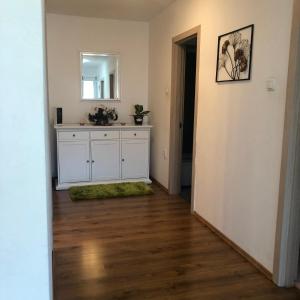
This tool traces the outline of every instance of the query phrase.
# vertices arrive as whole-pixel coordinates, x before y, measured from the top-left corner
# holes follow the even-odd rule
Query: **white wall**
[[[133,122],[131,115],[134,111],[133,104],[144,104],[146,110],[148,105],[148,55],[149,47],[148,24],[143,22],[136,22],[91,18],[78,17],[52,14],[47,14],[47,45],[48,67],[48,76],[50,111],[50,121],[53,125],[54,107],[63,107],[63,123],[79,123],[82,118],[87,119],[87,115],[96,106],[102,103],[109,106],[116,107],[119,113],[119,120],[127,122]],[[80,60],[79,51],[113,53],[120,53],[121,102],[102,102],[81,101],[80,78]],[[54,134],[52,134],[52,144],[54,144]],[[53,153],[56,153],[53,147]]]
[[[42,300],[52,299],[51,256],[52,245],[51,218],[51,203],[48,144],[47,135],[47,106],[45,92],[44,30],[43,0],[12,0],[0,2],[0,38],[1,42],[0,53],[0,136],[1,143],[0,152],[0,164],[1,168],[0,181],[0,299],[27,300]]]
[[[198,122],[196,144],[195,210],[222,232],[272,272],[273,266],[274,244],[281,156],[287,76],[292,9],[292,0],[254,0],[250,1],[226,0],[179,0],[150,22],[150,53],[149,90],[150,108],[153,118],[152,175],[164,185],[168,186],[168,159],[164,159],[162,153],[164,149],[169,150],[170,95],[166,95],[165,90],[170,89],[171,77],[171,38],[196,26],[201,25]],[[247,82],[219,84],[215,83],[215,76],[218,35],[255,23],[252,69],[252,80]],[[266,92],[265,81],[270,77],[275,77],[278,84],[276,92]]]
[[[81,101],[80,78],[80,59],[79,55],[80,51],[112,53],[120,53],[121,87],[121,102],[104,102],[107,105],[117,107],[120,114],[120,118],[125,121],[132,121],[129,115],[133,113],[133,104],[140,103],[148,107],[148,24],[143,22],[135,22],[90,18],[59,15],[47,14],[47,43],[49,94],[50,109],[59,106],[63,107],[64,122],[69,123],[78,122],[90,112],[92,108],[98,105],[102,102]]]

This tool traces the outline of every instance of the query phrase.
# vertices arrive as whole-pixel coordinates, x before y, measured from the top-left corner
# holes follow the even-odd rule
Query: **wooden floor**
[[[134,299],[142,300],[155,299],[161,300],[168,299],[207,299],[230,300],[239,299],[280,300],[300,299],[300,295],[296,289],[280,289],[276,287],[243,258],[211,232],[191,215],[189,205],[180,198],[170,196],[154,185],[155,195],[144,197],[91,201],[71,202],[67,192],[54,192],[54,291],[56,300],[72,300],[83,299],[87,300]]]

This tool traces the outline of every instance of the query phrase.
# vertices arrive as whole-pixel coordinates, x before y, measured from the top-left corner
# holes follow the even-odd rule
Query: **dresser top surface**
[[[93,125],[87,124],[89,125],[71,124],[55,124],[54,127],[55,129],[60,130],[104,130],[123,129],[149,129],[153,127],[152,125],[133,125],[135,124],[122,125],[118,124],[110,126],[99,126]]]

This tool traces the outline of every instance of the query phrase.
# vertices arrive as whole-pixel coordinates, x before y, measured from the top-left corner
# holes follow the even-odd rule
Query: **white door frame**
[[[274,261],[273,280],[278,286],[285,287],[292,287],[297,277],[300,240],[300,89],[299,85],[300,81],[300,27],[294,27],[292,32],[290,54],[286,106],[282,156],[282,160],[280,181],[278,211],[275,250]]]
[[[200,40],[201,27],[197,26],[183,33],[176,36],[172,39],[172,71],[171,94],[171,107],[170,130],[169,161],[169,182],[168,189],[170,194],[179,194],[180,190],[181,162],[182,154],[182,128],[180,128],[180,123],[182,123],[183,117],[184,93],[185,57],[185,50],[182,44],[186,41],[192,38],[197,38],[196,72],[195,89],[194,127],[193,138],[192,172],[191,201],[191,211],[194,212],[194,194],[195,164],[196,142],[197,119],[198,109],[199,72]]]

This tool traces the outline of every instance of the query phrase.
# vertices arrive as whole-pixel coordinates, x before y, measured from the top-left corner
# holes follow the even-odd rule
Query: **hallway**
[[[281,300],[300,299],[300,294],[294,289],[278,289],[242,257],[234,251],[208,229],[191,216],[189,204],[178,197],[170,196],[158,187],[154,186],[155,194],[151,196],[118,199],[72,202],[68,196],[68,192],[54,192],[54,287],[56,300],[129,299],[143,300],[152,299],[225,299],[229,300],[240,299]]]

